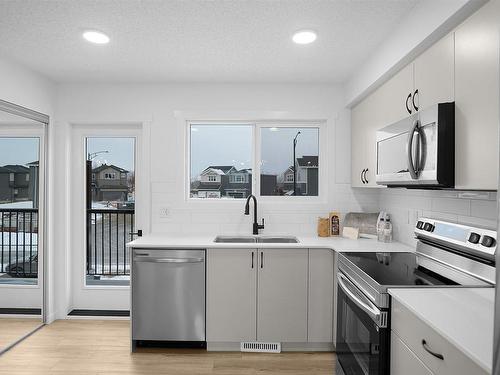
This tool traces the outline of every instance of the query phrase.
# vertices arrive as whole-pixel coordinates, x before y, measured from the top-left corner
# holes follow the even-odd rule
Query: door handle
[[[419,108],[415,103],[415,98],[419,93],[419,91],[420,90],[416,89],[413,95],[412,100],[413,108],[414,108],[416,112],[417,110],[418,112]]]
[[[366,167],[363,177],[364,175],[364,180],[367,185],[369,182],[366,176],[369,169],[367,168]]]
[[[137,230],[137,232],[129,232],[129,235],[135,236],[142,237],[143,233],[143,231],[141,230]]]
[[[260,267],[262,270],[263,266],[263,251],[261,251],[261,267]]]
[[[253,270],[254,266],[254,251],[252,251],[251,254],[251,267]]]
[[[412,98],[412,93],[410,92],[406,99],[405,106],[406,104],[406,108],[409,114],[413,113],[412,112],[412,111],[409,107],[408,101]]]

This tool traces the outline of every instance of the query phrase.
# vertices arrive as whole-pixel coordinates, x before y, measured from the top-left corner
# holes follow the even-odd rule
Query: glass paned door
[[[39,137],[0,137],[0,284],[17,285],[38,285],[38,240],[39,180],[40,176],[39,169],[40,141]]]
[[[86,137],[86,182],[86,233],[87,237],[86,254],[86,285],[129,285],[130,273],[130,253],[125,244],[133,239],[135,212],[135,137]]]

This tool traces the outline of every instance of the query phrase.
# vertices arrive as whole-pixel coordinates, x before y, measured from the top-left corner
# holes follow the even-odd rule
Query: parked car
[[[8,275],[12,277],[23,278],[36,278],[38,273],[38,255],[36,254],[31,256],[25,257],[22,261],[14,262],[6,266],[5,271]]]

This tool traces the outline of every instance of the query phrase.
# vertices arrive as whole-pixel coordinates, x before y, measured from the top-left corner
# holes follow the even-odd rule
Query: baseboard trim
[[[293,352],[297,351],[316,352],[334,352],[334,347],[333,343],[323,343],[301,342],[281,342],[281,348],[282,352]],[[240,342],[207,342],[207,351],[235,351],[239,352],[241,349]]]
[[[0,314],[3,315],[24,315],[41,316],[41,309],[39,308],[0,308]]]
[[[83,309],[73,309],[67,316],[92,317],[130,317],[130,310],[105,310]]]

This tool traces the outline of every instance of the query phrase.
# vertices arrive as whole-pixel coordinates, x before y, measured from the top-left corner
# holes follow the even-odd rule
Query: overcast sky
[[[234,125],[192,125],[191,130],[191,174],[192,178],[196,177],[206,168],[211,165],[232,165],[239,169],[252,168],[252,126]],[[311,155],[318,155],[318,128],[261,128],[262,140],[261,147],[262,165],[261,169],[263,173],[274,174],[280,174],[293,164],[293,139],[299,130],[301,133],[297,139],[296,156]]]
[[[0,137],[0,166],[9,165],[25,165],[28,163],[39,160],[39,138],[20,138]]]
[[[135,138],[117,137],[89,137],[87,140],[87,154],[102,151],[108,151],[108,153],[103,153],[99,154],[92,159],[94,168],[102,164],[113,165],[123,168],[130,172],[134,172],[135,143]]]

